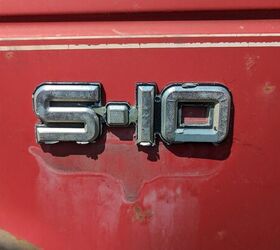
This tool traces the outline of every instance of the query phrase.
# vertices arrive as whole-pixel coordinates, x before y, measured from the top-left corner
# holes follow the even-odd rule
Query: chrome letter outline
[[[227,88],[219,84],[205,84],[183,83],[173,84],[166,87],[161,94],[157,94],[156,84],[150,83],[140,83],[136,85],[136,105],[132,106],[125,102],[110,102],[103,106],[102,105],[101,87],[100,83],[68,82],[47,82],[40,85],[35,91],[33,95],[33,104],[35,113],[42,122],[35,125],[36,137],[37,142],[49,144],[56,143],[62,141],[70,141],[84,144],[97,141],[102,132],[102,125],[121,127],[136,124],[136,130],[137,144],[144,146],[154,146],[156,135],[159,135],[165,143],[169,144],[191,142],[207,142],[218,143],[225,139],[228,133],[230,116],[231,96]]]

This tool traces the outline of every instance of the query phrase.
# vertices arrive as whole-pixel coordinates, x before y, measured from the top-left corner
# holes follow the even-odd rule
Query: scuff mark
[[[28,242],[26,240],[18,239],[10,233],[2,229],[0,229],[0,249],[3,250],[36,250],[41,249]]]
[[[226,234],[227,234],[225,230],[222,230],[217,232],[217,236],[216,236],[218,240],[224,240],[226,236]]]
[[[112,29],[113,32],[118,35],[124,35],[126,34],[116,29]]]
[[[273,93],[275,90],[276,88],[277,87],[269,82],[266,82],[263,88],[263,93],[267,95]]]
[[[259,56],[255,56],[247,55],[245,58],[245,63],[246,69],[247,71],[251,71],[256,65],[257,61],[260,57]]]

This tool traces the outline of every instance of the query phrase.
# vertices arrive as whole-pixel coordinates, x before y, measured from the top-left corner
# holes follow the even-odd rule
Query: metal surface
[[[165,89],[162,94],[161,107],[161,135],[165,141],[171,144],[173,143],[192,142],[211,142],[215,143],[224,140],[228,132],[229,126],[230,113],[231,99],[230,94],[226,88],[222,86],[210,86],[212,85],[199,86],[191,84],[183,84],[175,86],[172,85]],[[181,126],[178,124],[179,108],[179,104],[191,104],[206,103],[213,109],[208,115],[209,115],[208,119],[213,122],[204,126]]]
[[[33,94],[34,108],[36,115],[42,120],[43,124],[36,124],[36,138],[38,142],[53,143],[60,141],[72,141],[82,143],[92,142],[97,138],[100,133],[100,121],[97,115],[89,105],[99,106],[100,102],[100,88],[99,84],[65,84],[61,83],[60,85],[45,84],[36,89],[35,93]],[[91,103],[84,106],[82,103]],[[81,125],[77,127],[76,125]]]
[[[143,85],[138,85],[137,88],[137,107],[138,111],[137,130],[137,143],[143,146],[149,146],[154,144],[154,118],[155,120],[154,113],[155,91],[155,86],[153,85],[149,85],[145,84]]]
[[[279,186],[280,175],[279,140],[280,84],[279,64],[280,52],[280,20],[218,20],[214,21],[87,22],[15,23],[0,23],[0,122],[1,139],[0,150],[0,229],[43,249],[124,250],[201,250],[232,250],[238,249],[271,250],[280,249]],[[207,143],[191,143],[168,146],[159,141],[155,147],[135,147],[134,129],[107,127],[98,143],[83,145],[69,142],[52,145],[38,145],[34,139],[34,125],[37,119],[32,109],[31,94],[41,81],[101,81],[106,94],[104,102],[121,101],[135,104],[135,82],[156,82],[160,93],[169,82],[214,82],[225,83],[233,97],[230,129],[227,139],[218,145]],[[16,4],[28,7],[26,2]],[[135,47],[143,43],[145,48]]]
[[[129,122],[129,106],[126,104],[114,103],[110,103],[112,104],[107,105],[107,124],[110,126],[127,126]]]
[[[36,115],[41,119],[43,124],[36,124],[36,141],[52,144],[62,141],[72,141],[82,144],[94,141],[101,134],[100,123],[105,121],[108,126],[127,126],[132,123],[136,123],[137,127],[136,134],[138,144],[142,146],[155,146],[154,138],[155,134],[159,134],[168,144],[190,142],[221,142],[227,136],[230,119],[230,110],[231,98],[229,92],[225,87],[208,84],[199,86],[198,84],[186,83],[180,85],[174,84],[169,86],[159,95],[155,96],[156,84],[138,84],[136,88],[137,107],[132,107],[133,112],[129,115],[131,106],[125,102],[108,102],[104,108],[101,104],[100,84],[83,84],[74,82],[68,83],[60,83],[44,84],[37,88],[33,96],[34,107]],[[203,104],[208,109],[207,116],[208,122],[205,124],[197,124],[189,125],[181,123],[182,109],[185,107],[189,109],[190,104],[197,106]],[[162,105],[157,105],[155,111],[155,102]],[[134,113],[138,118],[134,119]],[[193,119],[196,117],[192,116],[189,118]],[[156,126],[157,131],[153,130]]]

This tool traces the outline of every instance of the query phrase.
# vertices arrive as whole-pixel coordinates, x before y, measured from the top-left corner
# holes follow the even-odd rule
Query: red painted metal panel
[[[92,23],[71,23],[73,29],[66,23],[1,24],[0,49],[0,129],[1,133],[0,160],[0,227],[44,249],[262,249],[280,249],[279,191],[280,165],[278,154],[279,142],[278,130],[280,126],[279,114],[280,82],[278,62],[280,55],[280,21],[253,21],[171,22],[163,24],[158,22]],[[230,135],[226,141],[219,145],[192,143],[167,147],[161,142],[154,148],[138,148],[133,139],[133,129],[109,129],[97,143],[92,145],[79,145],[68,143],[40,147],[34,140],[34,126],[36,118],[32,110],[31,96],[38,83],[48,81],[99,81],[103,84],[107,101],[121,100],[135,103],[135,83],[141,81],[156,82],[161,91],[169,82],[181,81],[223,82],[232,92],[234,107]],[[154,30],[151,37],[149,29]]]
[[[279,0],[249,0],[245,1],[241,0],[184,0],[186,1],[178,0],[155,0],[151,1],[145,0],[136,0],[132,1],[128,0],[109,1],[87,0],[77,1],[73,0],[63,1],[47,0],[49,1],[39,0],[29,0],[28,3],[14,0],[0,0],[0,15],[33,15],[66,14],[105,13],[122,12],[122,13],[133,12],[139,12],[178,11],[216,10],[246,10],[269,9],[279,9],[280,5]]]
[[[163,38],[168,40],[170,36],[174,36],[178,37],[185,36],[194,38],[197,37],[200,42],[208,35],[211,35],[211,40],[215,37],[226,36],[245,36],[247,34],[252,37],[268,34],[271,38],[270,34],[277,33],[280,28],[280,24],[278,20],[255,20],[231,21],[227,20],[219,21],[210,21],[205,21],[137,21],[131,22],[127,21],[101,22],[63,22],[63,26],[60,22],[24,23],[0,23],[1,34],[0,43],[4,44],[5,40],[9,40],[10,45],[12,40],[38,40],[38,43],[44,43],[48,40],[47,44],[52,44],[52,40],[57,39],[62,39],[66,37],[71,37],[76,40],[82,39],[84,41],[88,38],[92,37],[99,41],[106,39],[109,37],[119,39],[133,36],[135,39],[148,36],[148,38],[161,36]]]

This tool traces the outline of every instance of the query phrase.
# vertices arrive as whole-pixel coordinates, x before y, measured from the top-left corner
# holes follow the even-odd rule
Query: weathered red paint
[[[27,240],[44,249],[240,249],[278,249],[280,245],[279,191],[280,167],[279,154],[279,118],[280,78],[279,69],[280,47],[241,47],[120,49],[50,50],[21,51],[18,47],[10,47],[5,51],[0,51],[0,129],[1,133],[0,170],[0,227],[23,239]],[[193,143],[167,147],[161,142],[154,148],[138,148],[133,139],[133,129],[111,129],[94,145],[79,145],[68,143],[45,146],[36,145],[34,138],[34,126],[36,118],[32,110],[31,94],[39,83],[47,80],[54,81],[101,81],[106,93],[106,102],[112,100],[135,102],[135,82],[156,82],[161,91],[168,83],[176,81],[222,82],[229,88],[233,97],[231,132],[227,140],[219,145]],[[0,25],[1,35],[0,47],[4,50],[4,46],[22,46],[77,44],[184,43],[280,42],[280,21],[265,21],[159,22],[89,23],[17,23]],[[100,36],[92,38],[81,37],[76,40],[74,36]],[[182,36],[182,34],[196,34],[196,36]],[[23,36],[28,39],[10,39]],[[132,34],[142,36],[129,38]],[[239,37],[233,34],[248,34]],[[148,37],[152,34],[161,36]],[[62,39],[50,38],[58,36]]]
[[[50,0],[46,1],[42,0],[29,0],[28,4],[14,0],[0,0],[0,16],[11,15],[41,15],[64,14],[81,14],[104,13],[116,13],[155,12],[162,11],[160,12],[181,11],[215,10],[237,10],[280,9],[280,2],[277,0],[249,0],[245,1],[241,0],[230,1],[216,0],[190,0],[186,1],[178,0],[155,0],[151,1],[143,0],[109,0],[105,1],[91,0],[74,1],[76,0],[61,1]]]

